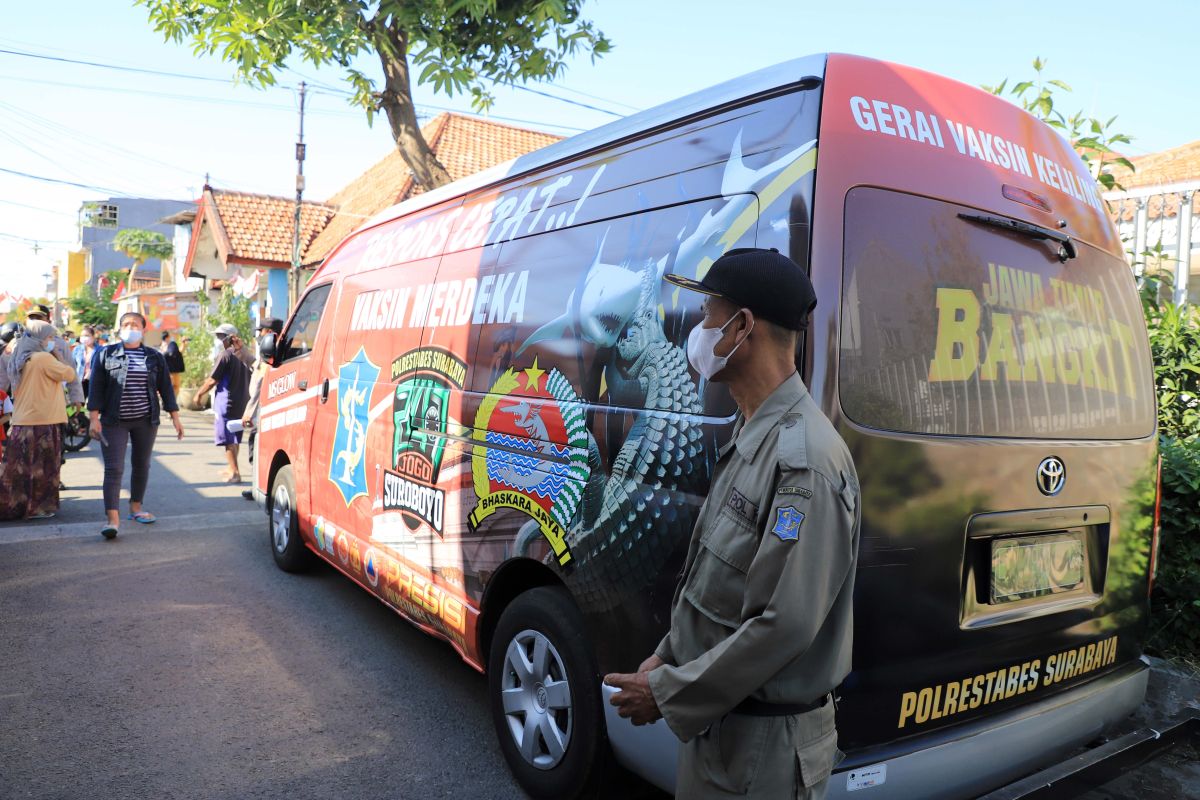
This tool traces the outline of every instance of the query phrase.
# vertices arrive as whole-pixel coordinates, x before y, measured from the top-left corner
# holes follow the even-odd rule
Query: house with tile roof
[[[561,140],[560,136],[477,118],[442,112],[421,129],[433,152],[456,180],[506,162]],[[340,241],[365,221],[391,206],[423,192],[422,188],[415,184],[411,172],[398,151],[394,150],[328,200],[327,204],[337,210],[333,217],[308,248],[305,257],[306,264],[316,264],[325,258]]]
[[[205,278],[205,289],[228,283],[249,296],[252,292],[266,301],[265,315],[285,317],[287,306],[287,274],[292,258],[294,199],[217,189],[206,186],[192,219],[176,218],[176,224],[190,226],[190,238],[180,277],[184,279]],[[422,192],[399,152],[395,149],[324,203],[303,202],[301,220],[301,264],[314,269],[348,234],[379,212]],[[442,112],[421,129],[432,150],[455,180],[516,158],[560,140],[559,136],[478,118]]]
[[[287,308],[287,273],[292,261],[295,200],[291,198],[216,189],[205,185],[191,224],[191,235],[183,270],[184,278],[205,277],[207,286],[230,284],[247,296],[266,295],[267,306],[263,315],[283,316]],[[334,210],[325,204],[305,202],[301,206],[300,245],[302,254],[332,217]]]
[[[1121,236],[1132,256],[1135,270],[1139,275],[1148,267],[1173,272],[1175,284],[1175,300],[1177,304],[1200,302],[1200,140],[1168,150],[1130,158],[1136,170],[1120,169],[1115,175],[1123,189],[1105,193]],[[1147,259],[1139,255],[1160,245],[1163,253],[1162,263],[1146,265]]]

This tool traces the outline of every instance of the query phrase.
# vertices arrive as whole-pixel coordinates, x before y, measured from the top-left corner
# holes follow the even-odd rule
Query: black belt
[[[807,703],[769,703],[749,696],[732,709],[732,713],[761,717],[784,716],[806,713],[825,706],[829,700],[829,695],[825,694],[817,700]]]

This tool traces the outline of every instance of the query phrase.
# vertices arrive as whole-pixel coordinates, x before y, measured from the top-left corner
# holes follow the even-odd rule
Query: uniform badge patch
[[[798,539],[799,529],[805,518],[805,514],[794,507],[788,506],[778,508],[774,526],[772,532],[783,541],[793,541]]]

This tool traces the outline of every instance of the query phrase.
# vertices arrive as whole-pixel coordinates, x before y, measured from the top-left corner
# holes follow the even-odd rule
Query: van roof
[[[450,199],[473,192],[512,177],[537,170],[687,117],[769,91],[800,84],[807,79],[823,79],[827,54],[818,54],[795,59],[759,70],[614,121],[427,192],[381,211],[362,225],[360,230],[428,208]]]

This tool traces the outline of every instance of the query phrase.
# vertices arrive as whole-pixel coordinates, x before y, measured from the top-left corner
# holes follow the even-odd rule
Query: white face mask
[[[80,337],[80,341],[83,346],[88,347],[92,345],[94,340],[92,336],[85,335]]]
[[[690,331],[687,342],[687,354],[689,362],[706,380],[710,380],[726,366],[729,359],[745,340],[745,338],[738,342],[727,356],[716,356],[714,348],[721,339],[725,328],[741,314],[740,309],[724,324],[718,328],[705,328],[702,324],[698,324]]]
[[[142,333],[139,329],[122,329],[120,333],[120,337],[123,342],[128,345],[135,344],[141,341],[142,337]]]

